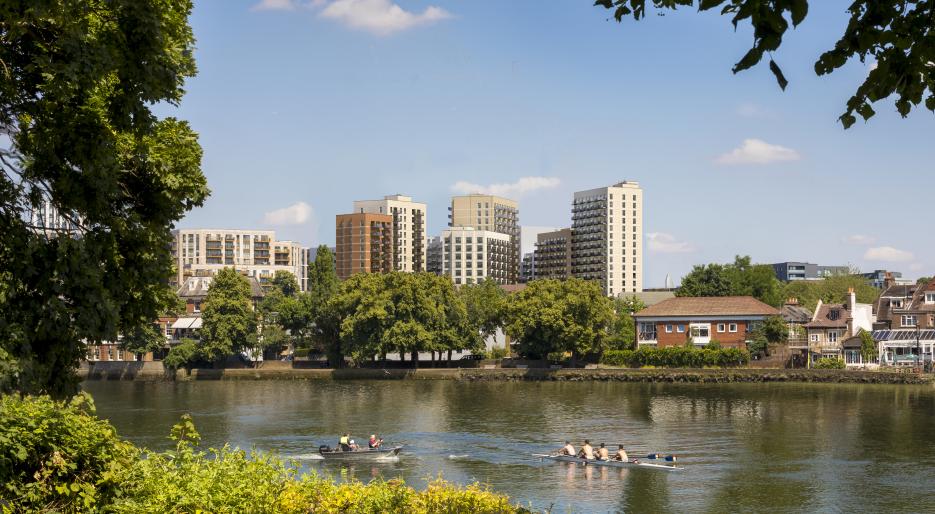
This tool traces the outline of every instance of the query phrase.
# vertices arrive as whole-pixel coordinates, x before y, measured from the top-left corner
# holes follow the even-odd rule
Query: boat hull
[[[535,454],[534,456],[558,462],[566,462],[603,467],[626,468],[634,468],[649,469],[665,471],[679,471],[684,469],[673,465],[656,464],[647,462],[635,462],[634,460],[626,461],[615,461],[611,460],[605,461],[593,459],[586,459],[564,455],[555,455]]]
[[[321,451],[320,454],[325,460],[344,461],[366,461],[386,459],[398,456],[402,447],[395,447],[391,448],[374,450],[370,449],[365,449],[353,451]]]

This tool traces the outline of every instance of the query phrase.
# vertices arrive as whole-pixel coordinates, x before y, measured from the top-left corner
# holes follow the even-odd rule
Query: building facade
[[[277,241],[273,230],[185,229],[173,230],[172,251],[176,265],[177,273],[170,285],[178,287],[190,277],[213,277],[218,271],[227,267],[235,268],[246,276],[255,278],[265,288],[277,271],[286,271],[294,275],[302,291],[307,289],[308,249],[293,241]]]
[[[441,236],[430,237],[427,246],[427,264],[426,271],[438,275],[442,275],[443,271],[443,259],[442,255],[443,251],[443,244]]]
[[[611,296],[642,291],[643,279],[642,237],[643,229],[643,192],[637,182],[625,181],[612,186],[575,192],[572,208],[572,227],[571,272],[573,277],[599,281],[606,295]]]
[[[785,282],[803,280],[820,280],[832,276],[843,274],[850,274],[850,269],[846,266],[826,266],[803,262],[783,262],[779,263],[771,264],[778,280]]]
[[[508,283],[518,283],[520,279],[521,249],[518,203],[512,200],[492,195],[473,194],[453,197],[449,211],[449,227],[472,227],[477,230],[501,233],[510,236],[511,251],[509,255],[507,279]]]
[[[423,203],[413,202],[411,197],[396,194],[386,196],[380,200],[355,201],[353,205],[353,213],[365,213],[390,215],[392,219],[393,270],[398,271],[411,272],[426,271],[427,259],[427,235],[426,230],[427,206]]]
[[[396,261],[394,227],[394,216],[390,214],[352,213],[336,216],[335,270],[339,279],[344,280],[357,273],[384,273],[396,270]]]
[[[572,275],[572,228],[565,228],[555,231],[538,233],[535,245],[535,252],[537,264],[535,279],[566,279]]]
[[[694,346],[701,347],[715,340],[724,347],[745,348],[752,331],[769,317],[779,315],[778,310],[752,297],[674,297],[646,308],[633,315],[637,328],[637,340],[639,345],[647,345],[660,347],[675,346],[684,346],[690,338]]]
[[[528,252],[523,255],[520,267],[520,283],[527,283],[535,278],[536,268],[535,252]]]
[[[498,284],[509,284],[509,274],[510,256],[513,250],[511,239],[509,235],[497,232],[478,230],[471,227],[453,227],[443,231],[441,238],[443,243],[442,262],[443,274],[450,277],[455,285],[476,283],[485,279],[492,279]]]
[[[914,281],[902,278],[903,276],[901,272],[882,270],[875,270],[874,272],[868,273],[862,273],[861,275],[869,281],[871,285],[880,289],[885,289],[892,285],[913,285]]]
[[[872,305],[857,303],[855,291],[850,289],[847,303],[841,304],[824,304],[820,299],[810,322],[804,325],[808,339],[808,351],[812,362],[823,357],[844,358],[845,341],[857,337],[861,331],[870,332],[873,328],[875,318]],[[849,362],[846,364],[859,364],[859,362]]]

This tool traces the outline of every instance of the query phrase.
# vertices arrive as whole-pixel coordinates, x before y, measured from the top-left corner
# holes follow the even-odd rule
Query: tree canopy
[[[212,281],[202,309],[203,326],[201,330],[201,357],[209,361],[216,361],[236,353],[243,349],[257,334],[257,315],[253,312],[251,287],[247,279],[232,268],[224,268],[218,272]]]
[[[681,285],[676,291],[676,296],[751,296],[770,305],[779,307],[783,300],[783,285],[776,277],[773,269],[770,265],[752,264],[749,256],[736,256],[734,263],[725,265],[719,264],[698,265],[694,266],[692,271],[682,279]]]
[[[4,2],[0,8],[0,279],[0,346],[18,362],[17,386],[20,390],[64,396],[77,391],[77,363],[86,353],[85,344],[109,340],[152,322],[173,300],[163,285],[171,272],[170,229],[190,208],[201,205],[209,191],[200,167],[202,153],[197,136],[186,122],[171,118],[159,119],[150,111],[153,103],[179,104],[185,79],[195,74],[194,39],[188,19],[192,6],[190,0],[167,0],[159,2],[38,0],[26,2]],[[74,228],[42,226],[32,215],[48,201]]]
[[[609,347],[613,349],[624,349],[635,348],[636,344],[636,334],[635,323],[632,315],[637,312],[646,308],[645,303],[635,296],[621,296],[614,299],[614,305],[615,317],[611,328],[611,332],[609,342]]]
[[[857,302],[862,303],[874,303],[882,292],[872,285],[869,280],[858,274],[842,274],[828,277],[821,280],[807,281],[792,281],[784,285],[784,298],[795,298],[804,307],[814,311],[819,299],[826,303],[844,303],[848,301],[849,290],[854,288]]]
[[[485,339],[496,334],[498,328],[502,328],[507,299],[507,294],[495,281],[487,279],[475,284],[462,285],[457,292],[465,305],[469,322],[479,333],[481,337]]]
[[[875,114],[872,104],[895,95],[895,108],[904,117],[923,101],[926,109],[935,112],[935,39],[931,36],[935,28],[935,0],[854,0],[847,9],[850,16],[844,32],[831,49],[821,54],[813,66],[817,75],[827,75],[842,67],[852,59],[875,64],[846,104],[845,111],[838,119],[846,129],[854,124],[858,115],[867,120]],[[721,14],[729,16],[735,29],[742,23],[751,25],[753,32],[753,45],[734,66],[733,74],[748,69],[760,63],[766,53],[769,57],[769,67],[781,88],[785,89],[788,82],[773,55],[780,47],[790,26],[794,28],[807,19],[809,0],[596,0],[595,5],[611,10],[618,23],[628,16],[638,20],[646,16],[647,3],[661,11],[696,6],[700,12],[718,8]]]

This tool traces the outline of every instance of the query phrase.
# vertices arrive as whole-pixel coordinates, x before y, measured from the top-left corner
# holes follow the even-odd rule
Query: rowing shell
[[[629,461],[616,461],[610,460],[606,461],[593,459],[587,459],[564,455],[533,454],[533,456],[560,462],[564,462],[581,463],[586,465],[621,468],[641,468],[671,471],[679,471],[684,469],[673,465],[653,464],[653,463]]]

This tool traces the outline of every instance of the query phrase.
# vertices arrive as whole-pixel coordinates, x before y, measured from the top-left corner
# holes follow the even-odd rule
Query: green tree
[[[767,318],[763,324],[759,329],[769,343],[776,344],[786,344],[788,340],[789,328],[784,319],[780,316],[772,316]]]
[[[919,285],[925,285],[932,281],[935,277],[925,276],[923,276],[918,278],[916,284]]]
[[[331,301],[343,286],[335,272],[333,252],[326,246],[322,245],[317,248],[315,261],[309,265],[308,292],[301,299],[301,303],[290,313],[291,319],[290,326],[308,331],[310,339],[314,340],[315,344],[325,351],[332,366],[339,367],[343,366],[345,352],[341,343],[341,323],[351,305]]]
[[[690,273],[683,277],[680,286],[675,292],[676,296],[684,297],[688,296],[693,297],[711,297],[730,296],[732,289],[730,277],[724,265],[717,264],[711,264],[707,265],[695,265]]]
[[[507,294],[501,287],[492,280],[487,279],[475,284],[462,285],[457,293],[466,306],[468,319],[472,326],[476,328],[481,338],[486,339],[496,334],[497,330],[503,326],[503,321],[507,299]]]
[[[300,289],[295,275],[287,271],[280,270],[275,272],[274,276],[270,282],[270,289],[277,291],[284,297],[293,297],[298,294]]]
[[[783,300],[783,289],[782,284],[776,277],[773,268],[768,265],[752,264],[750,256],[736,256],[734,263],[725,265],[719,264],[696,265],[690,273],[683,278],[680,288],[676,292],[676,296],[751,296],[763,302],[773,306],[780,306]]]
[[[783,286],[783,298],[796,298],[803,307],[814,311],[819,299],[826,303],[847,303],[850,289],[855,289],[857,303],[874,303],[882,292],[872,285],[865,277],[855,274],[843,274],[828,277],[822,280],[810,281],[791,281]]]
[[[877,357],[877,345],[875,340],[873,339],[872,334],[862,329],[859,334],[861,342],[860,353],[864,363],[870,362]]]
[[[232,268],[224,268],[218,272],[211,282],[202,310],[203,326],[201,330],[201,343],[200,353],[207,361],[217,361],[240,351],[257,332],[257,320],[252,305],[252,294],[250,284],[245,277]]]
[[[202,152],[196,134],[184,120],[157,118],[151,111],[152,104],[179,104],[185,79],[195,74],[194,39],[188,20],[192,6],[189,0],[168,0],[160,2],[43,0],[5,3],[0,8],[0,135],[0,228],[0,275],[4,283],[0,297],[0,344],[18,363],[17,389],[66,397],[77,390],[76,368],[86,352],[86,344],[109,340],[153,321],[173,300],[161,285],[171,273],[170,228],[191,208],[201,205],[209,193],[200,166]],[[75,232],[34,226],[29,215],[47,201],[74,226]]]
[[[627,296],[625,297],[617,297],[614,301],[615,318],[610,331],[609,348],[618,350],[625,349],[635,349],[637,344],[635,323],[632,315],[647,307],[640,299],[635,296]]]
[[[537,280],[528,284],[526,288],[510,297],[507,308],[506,333],[518,343],[518,352],[526,358],[541,359],[554,352],[571,352],[573,362],[580,356],[599,353],[605,349],[609,338],[609,329],[614,320],[613,302],[604,295],[597,283],[578,279],[562,280]]]
[[[854,0],[848,9],[850,18],[843,33],[832,49],[823,53],[813,65],[817,75],[830,74],[854,58],[877,63],[876,67],[870,70],[854,94],[847,102],[845,111],[839,119],[845,128],[851,127],[859,114],[866,121],[875,114],[871,104],[896,94],[895,106],[903,117],[924,100],[926,109],[935,111],[935,45],[931,35],[935,28],[935,2],[931,0]],[[772,56],[779,48],[790,25],[796,27],[805,20],[808,12],[808,0],[689,0],[650,0],[650,4],[659,10],[698,5],[700,11],[719,8],[722,15],[729,15],[735,30],[740,23],[749,23],[753,29],[753,46],[733,67],[734,73],[750,68],[759,63],[765,54],[769,54],[769,67],[781,88],[785,89],[788,82]],[[595,5],[613,10],[617,22],[630,15],[637,21],[645,16],[647,0],[596,0]]]

